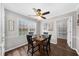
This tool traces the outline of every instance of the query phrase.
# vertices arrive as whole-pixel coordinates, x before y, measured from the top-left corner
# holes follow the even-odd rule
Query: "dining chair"
[[[46,37],[43,43],[43,50],[47,52],[47,55],[49,55],[48,52],[50,49],[51,51],[50,46],[51,35],[49,35],[47,39]]]
[[[27,55],[29,51],[32,55],[32,57],[34,53],[39,50],[39,45],[34,42],[36,41],[33,41],[32,36],[33,35],[27,35],[28,46]]]

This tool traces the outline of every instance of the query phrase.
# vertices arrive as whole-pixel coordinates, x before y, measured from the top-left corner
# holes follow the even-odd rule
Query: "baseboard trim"
[[[58,43],[51,42],[49,43],[56,44]]]
[[[11,48],[7,50],[4,51],[6,52],[19,48],[25,45],[27,45],[27,43],[26,43],[19,45],[15,47]]]

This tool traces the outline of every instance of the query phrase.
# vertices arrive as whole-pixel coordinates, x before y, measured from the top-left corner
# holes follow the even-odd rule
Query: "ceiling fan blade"
[[[47,12],[45,12],[41,15],[45,15],[50,13],[48,10]]]
[[[46,19],[46,17],[41,16],[41,18]]]
[[[37,12],[37,9],[33,8],[34,12]]]
[[[37,12],[41,12],[41,9],[37,9]]]

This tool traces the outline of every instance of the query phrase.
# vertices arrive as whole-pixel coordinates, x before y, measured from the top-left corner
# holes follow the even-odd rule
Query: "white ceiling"
[[[60,15],[73,11],[74,11],[79,4],[77,3],[5,3],[3,4],[5,7],[6,8],[13,11],[21,14],[26,16],[30,15],[34,15],[35,14],[33,10],[31,9],[33,8],[37,8],[38,9],[39,8],[43,10],[45,12],[46,11],[50,11],[50,14],[45,16],[49,16],[46,18],[49,18]]]

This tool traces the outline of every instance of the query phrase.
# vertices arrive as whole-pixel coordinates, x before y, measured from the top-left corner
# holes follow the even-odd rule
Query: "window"
[[[19,35],[24,35],[32,33],[33,34],[34,33],[35,35],[36,31],[36,22],[26,19],[20,19],[19,22]]]

